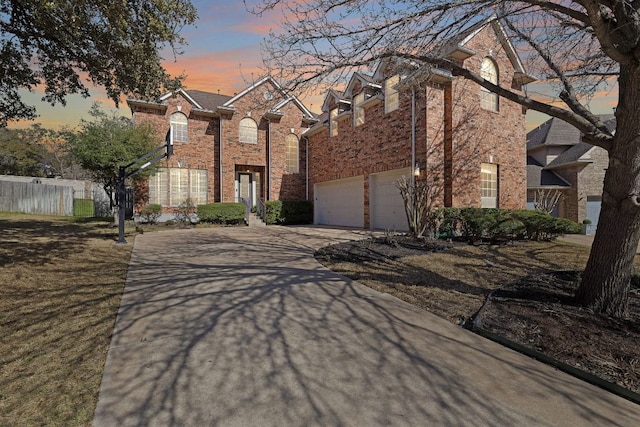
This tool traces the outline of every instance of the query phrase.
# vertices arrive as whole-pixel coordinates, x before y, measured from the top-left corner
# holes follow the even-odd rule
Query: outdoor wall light
[[[415,176],[420,176],[420,166],[418,162],[417,161],[414,167],[413,174]]]

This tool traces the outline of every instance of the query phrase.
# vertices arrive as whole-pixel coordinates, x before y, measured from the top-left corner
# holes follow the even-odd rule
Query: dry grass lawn
[[[72,219],[18,214],[0,213],[0,372],[0,426],[70,426],[91,425],[106,356],[124,284],[132,245],[114,245],[118,232],[106,222],[77,222]]]

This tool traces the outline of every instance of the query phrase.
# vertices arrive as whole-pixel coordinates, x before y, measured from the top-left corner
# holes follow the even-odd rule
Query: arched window
[[[246,143],[257,144],[257,123],[252,119],[247,117],[241,120],[239,126],[239,141],[242,143]]]
[[[490,82],[498,86],[498,70],[496,64],[492,59],[487,57],[482,62],[480,73],[481,77]],[[498,111],[498,95],[490,91],[483,87],[481,87],[481,108],[493,111]]]
[[[179,142],[188,142],[188,119],[183,113],[177,112],[171,115],[170,121],[170,125],[173,130],[173,140]]]
[[[286,152],[286,173],[299,173],[299,140],[295,134],[288,134],[285,140]]]

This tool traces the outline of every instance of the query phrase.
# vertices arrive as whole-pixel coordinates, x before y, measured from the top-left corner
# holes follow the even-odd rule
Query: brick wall
[[[498,163],[499,187],[498,205],[502,208],[524,208],[526,204],[526,126],[525,117],[521,106],[503,98],[499,98],[499,107],[497,112],[480,108],[480,87],[468,81],[460,79],[455,81],[453,87],[454,116],[453,133],[453,149],[456,154],[454,165],[454,196],[453,205],[458,206],[480,206],[480,163]],[[491,26],[487,26],[464,46],[478,53],[464,61],[464,67],[479,73],[483,58],[489,57],[496,63],[498,70],[498,80],[500,85],[510,88],[514,75],[514,68]]]
[[[483,162],[499,164],[499,208],[524,208],[526,204],[526,143],[525,116],[521,106],[501,99],[498,112],[482,110],[480,106],[480,88],[460,78],[451,84],[448,96],[445,85],[425,84],[415,87],[416,125],[416,159],[423,172],[420,178],[434,182],[439,186],[440,204],[446,204],[445,193],[453,206],[480,206],[480,166]],[[365,124],[354,128],[351,114],[338,122],[338,135],[330,138],[328,127],[309,135],[309,187],[312,194],[313,184],[363,175],[365,184],[365,228],[368,224],[368,193],[367,184],[372,173],[398,169],[411,166],[411,104],[412,94],[409,88],[400,92],[400,106],[398,110],[385,115],[383,101],[365,110]],[[487,26],[466,45],[479,53],[465,61],[464,66],[479,73],[481,61],[488,55],[498,64],[500,83],[510,88],[514,73],[513,67],[491,27]],[[450,109],[445,108],[449,101]]]
[[[303,122],[303,113],[294,102],[289,102],[281,110],[282,116],[269,119],[265,118],[265,113],[283,99],[276,98],[266,101],[262,94],[267,90],[274,94],[279,94],[278,90],[268,81],[234,102],[235,113],[220,117],[193,110],[190,102],[179,93],[165,101],[167,105],[165,109],[151,108],[138,108],[134,114],[134,119],[138,122],[146,121],[151,123],[163,137],[169,129],[170,117],[172,113],[179,111],[188,117],[188,142],[174,142],[174,155],[161,166],[204,169],[208,170],[208,202],[235,202],[235,181],[237,171],[248,171],[252,173],[255,181],[259,183],[257,194],[264,198],[268,196],[270,200],[287,199],[304,199],[306,184],[305,179],[306,159],[304,140],[300,144],[300,172],[295,174],[285,173],[285,137],[292,132],[299,138],[306,126]],[[246,117],[254,119],[258,127],[258,144],[239,143],[239,121]],[[143,185],[138,189],[148,192],[148,186]],[[222,163],[219,157],[222,148]],[[149,199],[143,195],[142,200]]]

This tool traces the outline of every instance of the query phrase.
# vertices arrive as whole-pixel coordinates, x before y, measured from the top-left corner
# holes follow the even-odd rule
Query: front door
[[[251,173],[238,173],[238,201],[241,202],[250,207],[253,207],[254,203],[254,188],[253,177]]]

